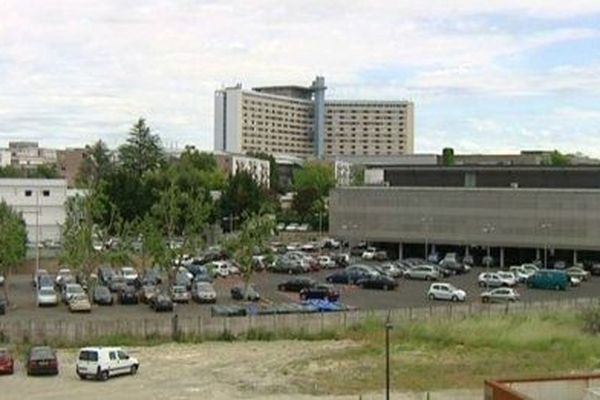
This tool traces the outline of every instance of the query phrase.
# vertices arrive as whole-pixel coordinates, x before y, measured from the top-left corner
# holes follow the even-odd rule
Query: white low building
[[[62,229],[66,216],[65,205],[67,198],[67,181],[63,179],[31,179],[9,178],[0,180],[0,199],[22,214],[27,226],[29,242],[36,242],[36,226],[39,227],[39,240],[61,240]]]

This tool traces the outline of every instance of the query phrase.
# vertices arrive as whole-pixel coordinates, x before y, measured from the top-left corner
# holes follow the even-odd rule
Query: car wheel
[[[560,285],[556,285],[555,287],[555,291],[556,289],[557,291],[561,289]]]
[[[383,290],[386,291],[388,290],[388,286],[387,285],[383,285]]]
[[[483,303],[487,303],[489,302],[489,298],[487,297],[482,297],[482,301]]]
[[[365,284],[364,283],[360,283],[359,287],[360,285],[360,288],[364,289],[365,288]]]
[[[458,297],[455,295],[453,295],[451,300],[454,302],[457,302],[458,301]]]
[[[101,371],[100,374],[99,379],[102,381],[107,381],[109,377],[109,375],[108,371],[104,370],[105,371]]]
[[[78,372],[77,374],[78,376],[81,380],[85,380],[86,379],[86,375],[82,374]]]
[[[130,373],[131,375],[135,375],[137,373],[138,367],[137,365],[133,365],[131,368]]]
[[[428,298],[430,299],[428,300],[435,300],[435,298],[434,294],[429,294]]]
[[[485,282],[481,281],[480,283],[479,281],[479,286],[481,287],[485,287],[485,285],[486,287]]]
[[[427,275],[425,278],[426,281],[430,281],[432,279],[431,276]]]
[[[283,285],[279,285],[278,288],[279,291],[284,291],[284,289]]]

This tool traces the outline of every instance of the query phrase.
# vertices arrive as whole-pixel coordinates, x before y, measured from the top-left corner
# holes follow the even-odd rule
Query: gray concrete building
[[[586,260],[600,260],[600,168],[539,168],[535,170],[524,168],[481,168],[475,169],[453,168],[408,167],[392,169],[385,172],[389,187],[338,188],[330,195],[330,234],[355,242],[364,240],[381,244],[400,257],[424,255],[426,243],[428,252],[486,253],[488,246],[498,264],[505,265],[547,258],[549,262],[560,260],[568,263]],[[470,171],[486,178],[471,182],[465,173]]]

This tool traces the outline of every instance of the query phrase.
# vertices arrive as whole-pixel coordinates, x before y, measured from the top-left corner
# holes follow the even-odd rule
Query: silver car
[[[172,287],[171,292],[171,298],[173,302],[182,303],[188,303],[190,299],[190,294],[187,290],[186,286],[180,285],[176,285]]]
[[[192,296],[194,300],[200,303],[206,302],[207,303],[215,303],[217,295],[215,290],[211,283],[205,282],[195,282],[192,287]]]
[[[58,305],[59,300],[56,291],[51,287],[41,287],[37,292],[37,307],[48,306],[54,306]]]
[[[507,288],[501,287],[503,288],[498,288],[488,291],[481,293],[481,299],[483,303],[496,302],[514,302],[519,300],[520,296],[517,291],[511,288]]]
[[[74,295],[85,294],[85,292],[81,286],[82,285],[71,283],[73,284],[66,284],[63,288],[62,295],[62,299],[65,303],[69,303],[70,300]]]
[[[439,269],[433,266],[427,265],[420,265],[413,268],[404,273],[404,277],[410,279],[438,280],[440,277],[440,273]]]

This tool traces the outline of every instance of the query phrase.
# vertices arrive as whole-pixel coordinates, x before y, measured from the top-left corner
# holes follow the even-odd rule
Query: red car
[[[14,370],[14,360],[7,348],[0,348],[0,374],[13,374]]]

